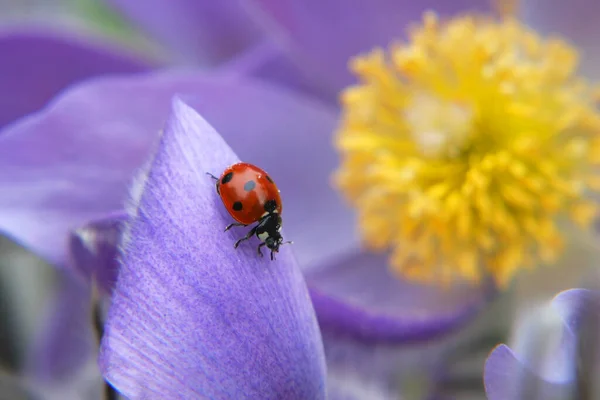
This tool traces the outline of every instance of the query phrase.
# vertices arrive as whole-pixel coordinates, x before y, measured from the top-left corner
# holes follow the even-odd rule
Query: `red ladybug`
[[[258,253],[262,257],[261,247],[266,246],[271,252],[271,260],[275,259],[273,253],[278,251],[280,246],[291,242],[284,242],[280,233],[282,222],[281,214],[282,210],[282,204],[279,190],[269,175],[262,169],[252,164],[240,162],[226,168],[219,178],[209,173],[216,182],[216,190],[229,213],[237,222],[229,225],[225,228],[225,232],[235,226],[246,226],[257,223],[244,237],[236,241],[233,248],[237,248],[239,244],[255,235],[262,241],[257,249]]]

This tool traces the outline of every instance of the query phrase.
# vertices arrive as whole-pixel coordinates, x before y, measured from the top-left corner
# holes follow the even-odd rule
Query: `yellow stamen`
[[[589,195],[600,188],[600,180],[596,175],[600,160],[600,115],[595,107],[599,90],[575,75],[577,52],[566,43],[555,39],[544,40],[512,18],[496,20],[465,16],[441,23],[433,13],[426,13],[422,24],[411,31],[410,42],[394,46],[387,53],[380,49],[352,60],[351,67],[361,82],[342,93],[343,119],[335,142],[342,155],[342,163],[336,177],[337,185],[358,210],[359,221],[366,244],[377,250],[392,249],[390,262],[393,269],[412,279],[446,284],[458,278],[477,282],[490,273],[500,286],[507,285],[521,268],[555,262],[563,247],[562,223],[587,228],[598,213],[598,206]]]

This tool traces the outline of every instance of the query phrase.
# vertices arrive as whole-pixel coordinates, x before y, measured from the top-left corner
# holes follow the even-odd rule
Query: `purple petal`
[[[94,43],[90,40],[75,39],[64,33],[28,30],[0,32],[0,111],[0,128],[16,119],[39,109],[58,92],[70,84],[87,78],[106,74],[139,72],[150,68],[144,62],[115,49]]]
[[[533,400],[551,400],[568,399],[572,389],[569,384],[561,383],[552,383],[544,380],[525,366],[508,346],[504,345],[500,345],[492,351],[485,364],[484,380],[486,392],[488,400],[524,399]]]
[[[492,400],[499,399],[516,398],[520,394],[522,398],[535,399],[571,398],[576,393],[577,375],[586,372],[592,377],[600,374],[600,342],[598,337],[600,318],[600,292],[586,289],[571,289],[558,294],[546,307],[532,313],[532,326],[523,325],[517,333],[515,351],[505,345],[498,346],[489,356],[485,368],[485,381],[488,398]]]
[[[115,213],[102,219],[97,220],[75,230],[70,239],[70,250],[72,258],[72,266],[89,281],[93,280],[104,293],[110,294],[116,282],[119,268],[117,260],[118,250],[121,240],[123,228],[127,218],[125,213]]]
[[[302,265],[306,265],[351,247],[355,241],[353,216],[329,184],[330,175],[337,165],[337,158],[330,143],[335,125],[335,114],[330,108],[320,103],[274,87],[236,79],[227,80],[177,72],[168,72],[132,78],[96,80],[69,90],[44,111],[10,127],[0,137],[0,228],[32,251],[59,266],[67,263],[67,239],[72,231],[123,207],[127,185],[148,154],[165,119],[171,96],[176,93],[191,93],[198,97],[193,103],[214,124],[243,159],[261,166],[271,173],[281,189],[284,200],[284,225]]]
[[[457,12],[468,11],[477,9],[484,10],[489,7],[489,0],[458,0],[452,1],[432,0],[417,2],[410,0],[375,0],[355,2],[351,5],[345,0],[307,0],[300,2],[293,0],[253,0],[263,13],[279,29],[278,33],[290,48],[295,58],[310,74],[315,74],[320,84],[336,91],[350,83],[352,79],[347,69],[348,58],[371,49],[376,46],[385,46],[396,40],[403,38],[408,24],[420,21],[423,12],[431,7],[441,15],[451,15]]]
[[[581,330],[585,328],[587,319],[600,317],[600,291],[587,289],[571,289],[559,293],[552,301],[552,305],[564,319],[566,326],[570,333],[576,337],[580,334]]]
[[[468,340],[470,344],[479,333],[470,329],[454,335],[446,336],[441,340],[433,340],[418,344],[414,343],[408,346],[404,343],[360,339],[350,332],[341,332],[337,330],[331,330],[321,325],[327,364],[329,398],[333,400],[349,400],[376,399],[381,400],[412,399],[449,399],[451,395],[457,392],[456,386],[451,387],[456,376],[449,373],[460,371],[462,377],[469,376],[470,372],[464,362],[474,357],[466,352],[459,344]],[[476,373],[480,377],[480,367]]]
[[[561,292],[553,299],[552,304],[562,318],[565,324],[564,340],[570,340],[572,349],[567,348],[569,358],[565,360],[565,356],[557,361],[573,366],[581,376],[587,375],[593,377],[600,377],[600,291],[587,289],[572,289]],[[596,397],[600,395],[600,387],[596,384],[594,388]],[[591,381],[597,382],[597,378]]]
[[[544,34],[560,35],[577,46],[581,51],[582,72],[592,79],[600,79],[600,46],[597,39],[600,34],[600,26],[597,22],[600,17],[600,3],[596,0],[576,0],[567,2],[562,0],[527,0],[522,2],[522,20],[533,28]]]
[[[308,271],[307,278],[314,306],[321,326],[346,331],[366,340],[401,341],[420,341],[444,334],[465,324],[473,318],[486,302],[486,298],[492,294],[489,287],[452,287],[444,290],[434,287],[409,283],[391,274],[386,264],[386,256],[355,252],[346,254],[330,263]]]
[[[316,399],[325,397],[324,357],[319,331],[302,276],[293,258],[290,247],[282,249],[276,262],[256,256],[255,242],[245,243],[235,250],[231,244],[240,233],[224,233],[222,229],[230,219],[220,203],[212,181],[204,172],[219,170],[236,161],[237,157],[217,133],[196,112],[176,99],[156,155],[145,177],[133,186],[139,200],[126,234],[124,257],[107,322],[101,350],[100,364],[105,377],[126,396],[136,398],[257,398]]]
[[[230,76],[239,77],[252,77],[262,79],[288,88],[303,94],[315,97],[326,102],[331,106],[337,106],[337,93],[328,92],[323,86],[316,84],[312,76],[305,71],[285,52],[271,40],[266,39],[257,45],[250,47],[245,51],[240,53],[229,62],[218,69],[220,73]]]
[[[434,370],[425,365],[427,358],[422,352],[420,359],[415,358],[416,354],[410,348],[375,342],[366,342],[346,334],[326,329],[322,329],[328,371],[328,398],[332,400],[358,400],[365,399],[394,400],[400,398],[401,387],[400,378],[402,373],[410,369],[414,372],[418,371],[422,374],[421,378],[426,379],[426,375]]]
[[[142,2],[138,1],[118,0],[105,0],[110,4],[117,8],[143,29],[170,49],[177,61],[192,63],[211,64],[227,59],[244,48],[258,41],[261,36],[259,30],[249,18],[239,1],[185,0],[147,0]]]

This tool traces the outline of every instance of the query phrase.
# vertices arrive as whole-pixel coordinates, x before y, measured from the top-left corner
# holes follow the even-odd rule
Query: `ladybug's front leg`
[[[228,231],[230,229],[235,226],[237,227],[238,226],[245,226],[243,227],[247,226],[247,224],[237,223],[232,223],[230,224],[226,227],[224,231]]]
[[[250,239],[255,233],[257,228],[257,226],[255,226],[242,238],[236,241],[234,245],[234,248],[237,248],[242,241]]]

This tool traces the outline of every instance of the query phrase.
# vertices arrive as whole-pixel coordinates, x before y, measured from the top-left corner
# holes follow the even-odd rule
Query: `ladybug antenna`
[[[287,242],[283,242],[279,245],[281,246],[282,245],[289,244],[293,244],[293,241],[285,241]]]
[[[212,179],[217,180],[218,180],[218,178],[209,172],[206,172],[206,174],[212,178]]]

